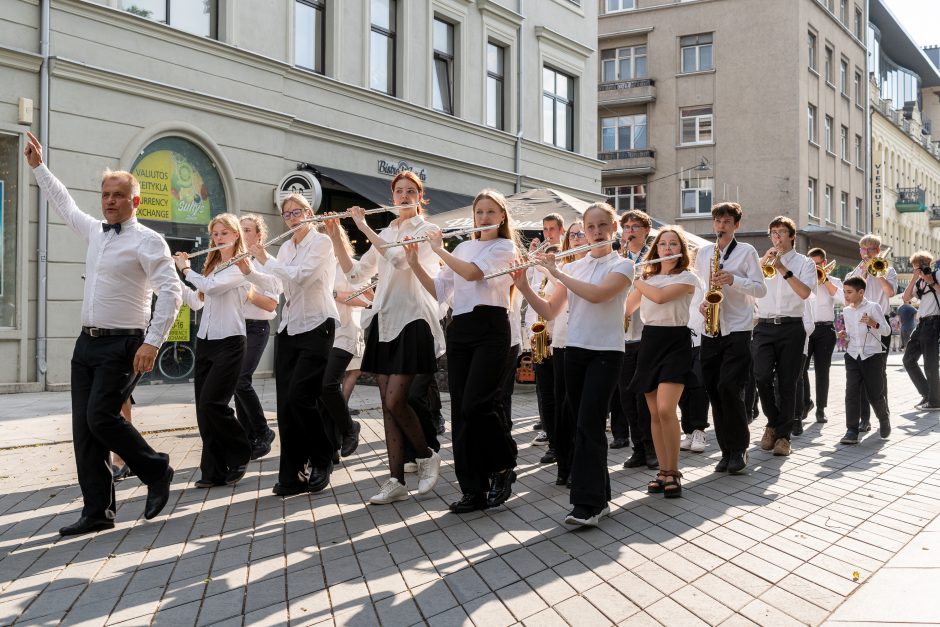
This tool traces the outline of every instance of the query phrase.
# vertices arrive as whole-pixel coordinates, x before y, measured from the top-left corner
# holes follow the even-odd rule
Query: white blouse
[[[509,309],[509,294],[512,283],[512,276],[507,274],[487,280],[471,281],[466,280],[445,264],[434,280],[438,301],[442,303],[451,301],[454,316],[470,312],[476,305],[488,305]],[[512,240],[497,238],[489,241],[475,239],[462,242],[454,249],[452,254],[462,261],[473,263],[486,275],[512,266],[516,255],[516,248]]]
[[[273,311],[268,311],[256,305],[246,298],[243,308],[243,315],[246,320],[273,320],[277,314],[276,309]],[[267,290],[256,288],[257,292],[276,301],[278,301],[283,288],[280,281],[277,277],[270,275],[273,282],[274,290]],[[261,264],[257,264],[253,266],[256,273],[263,272]]]
[[[336,304],[339,315],[339,321],[334,340],[334,347],[345,351],[356,357],[361,357],[364,345],[361,321],[362,315],[362,308],[348,305],[344,302],[337,302]],[[336,263],[334,290],[338,292],[350,292],[358,290],[362,285],[353,285],[346,277],[339,263]]]
[[[201,339],[216,340],[238,335],[247,335],[243,310],[249,288],[253,284],[261,291],[272,291],[276,284],[274,277],[256,271],[243,275],[238,267],[233,265],[219,272],[204,276],[192,270],[186,273],[185,279],[195,287],[196,291],[183,284],[183,302],[193,310],[203,310],[197,335]],[[199,291],[204,295],[204,299],[199,299]]]
[[[645,326],[688,326],[690,317],[690,307],[693,297],[693,293],[688,293],[666,303],[658,304],[643,296],[640,303],[640,313]],[[661,288],[671,285],[680,284],[690,285],[701,289],[699,279],[687,269],[677,274],[658,274],[650,276],[646,281],[651,286]]]
[[[624,351],[623,320],[629,283],[609,300],[601,303],[591,303],[568,290],[568,310],[570,323],[567,330],[566,347],[574,347],[600,351]],[[613,251],[602,257],[595,257],[589,254],[583,258],[564,266],[563,271],[576,280],[597,285],[609,274],[615,272],[625,276],[632,281],[634,273],[634,263]]]
[[[522,340],[521,319],[521,310],[522,296],[520,290],[516,289],[512,291],[511,305],[509,310],[510,328],[510,346],[514,346],[521,345]]]

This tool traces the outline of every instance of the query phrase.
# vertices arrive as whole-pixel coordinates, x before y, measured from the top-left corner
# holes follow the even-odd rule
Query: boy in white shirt
[[[863,387],[880,424],[880,434],[883,440],[890,435],[889,411],[884,395],[882,374],[886,357],[881,338],[890,334],[890,327],[885,321],[880,305],[865,298],[866,281],[859,277],[849,277],[843,287],[846,306],[843,312],[846,330],[839,332],[849,339],[845,357],[846,383],[846,419],[847,431],[840,444],[858,444],[859,428],[861,418],[860,387]]]

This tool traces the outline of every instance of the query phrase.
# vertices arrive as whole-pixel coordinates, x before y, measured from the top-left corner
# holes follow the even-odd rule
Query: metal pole
[[[522,191],[522,181],[523,177],[521,168],[522,156],[522,145],[524,129],[524,105],[523,101],[524,87],[524,68],[525,64],[524,49],[524,40],[525,36],[524,27],[525,23],[524,10],[524,0],[518,0],[518,13],[524,18],[520,24],[517,46],[517,83],[516,87],[517,95],[517,129],[515,145],[515,173],[516,177],[515,192],[518,193]]]

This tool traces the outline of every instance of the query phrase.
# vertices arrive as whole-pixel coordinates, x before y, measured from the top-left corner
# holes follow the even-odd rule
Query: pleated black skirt
[[[689,385],[694,383],[691,333],[689,327],[644,326],[638,351],[636,372],[629,386],[634,392],[643,394],[653,391],[663,382]]]
[[[436,372],[437,368],[434,338],[427,321],[419,319],[408,323],[397,337],[389,341],[383,342],[379,341],[378,316],[376,314],[366,332],[366,344],[362,360],[361,370],[368,373],[388,375],[395,374],[430,374]]]

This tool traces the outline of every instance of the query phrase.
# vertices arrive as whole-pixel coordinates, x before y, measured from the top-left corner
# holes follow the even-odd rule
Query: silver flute
[[[344,211],[344,212],[333,214],[320,214],[313,217],[305,219],[304,222],[321,223],[333,219],[339,219],[352,217],[351,211]],[[388,206],[381,206],[376,208],[372,208],[364,210],[364,215],[370,215],[385,212],[389,212],[401,209],[418,208],[419,204],[408,204],[410,205]]]
[[[236,243],[232,242],[232,243],[223,244],[198,251],[191,253],[189,253],[187,258],[190,259],[215,251],[225,249],[232,247]]]
[[[442,237],[445,238],[457,237],[477,232],[486,231],[498,228],[499,224],[479,227],[459,229],[446,232],[442,231]],[[386,249],[393,247],[401,246],[429,241],[431,239],[429,235],[385,244],[380,247]]]
[[[682,257],[682,252],[677,254],[669,255],[664,257],[642,261],[635,263],[633,267],[637,267],[645,265],[649,265],[661,262],[667,260],[676,259]]]
[[[607,245],[613,245],[619,239],[612,239],[578,246],[565,251],[553,254],[556,260],[562,258],[576,255],[589,250]],[[530,260],[519,264],[484,276],[483,279],[490,279],[520,270],[538,265],[538,261],[534,260]]]
[[[343,302],[348,303],[355,299],[364,294],[368,291],[377,287],[378,285],[378,280],[366,285],[359,289],[355,291],[348,297]]]

